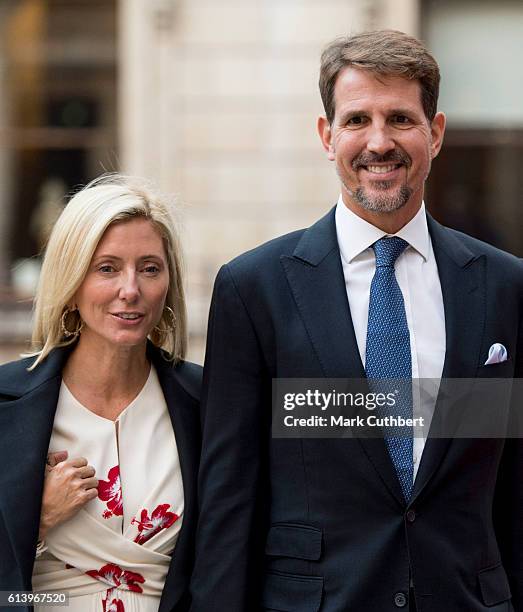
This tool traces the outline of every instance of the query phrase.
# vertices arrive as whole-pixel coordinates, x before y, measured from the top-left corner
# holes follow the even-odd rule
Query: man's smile
[[[394,170],[399,168],[402,164],[390,164],[388,165],[373,165],[363,166],[364,169],[371,173],[378,174],[385,174],[393,171]]]

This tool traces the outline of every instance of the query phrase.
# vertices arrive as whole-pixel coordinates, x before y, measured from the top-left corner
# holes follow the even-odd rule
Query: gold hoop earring
[[[67,305],[62,315],[60,321],[62,333],[67,338],[77,338],[80,334],[83,328],[83,322],[80,316],[78,309],[71,310]],[[67,317],[75,312],[78,313],[78,321],[73,331],[69,330],[66,325],[67,323]]]
[[[164,306],[164,313],[166,310],[170,320],[170,325],[166,328],[160,328],[158,325],[154,327],[154,332],[166,334],[172,332],[176,327],[176,317],[174,312],[172,308],[168,306]]]

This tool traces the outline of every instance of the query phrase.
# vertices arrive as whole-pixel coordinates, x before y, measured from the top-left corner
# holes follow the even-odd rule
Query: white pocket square
[[[508,358],[508,354],[507,350],[503,344],[499,343],[496,343],[491,346],[489,350],[488,357],[484,365],[488,365],[500,363],[506,361]]]

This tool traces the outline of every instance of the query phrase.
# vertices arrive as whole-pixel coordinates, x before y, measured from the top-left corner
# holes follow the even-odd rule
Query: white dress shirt
[[[403,295],[410,338],[413,379],[424,379],[422,395],[418,386],[414,386],[414,416],[423,416],[426,424],[432,419],[437,392],[443,368],[446,347],[444,309],[439,276],[427,223],[424,202],[415,217],[395,234],[410,244],[395,262],[396,278]],[[335,213],[336,230],[341,256],[348,300],[359,352],[365,367],[366,341],[371,282],[375,272],[375,255],[371,245],[388,234],[364,220],[348,209],[340,196]],[[413,452],[414,478],[416,476],[426,439],[420,429],[416,427]]]

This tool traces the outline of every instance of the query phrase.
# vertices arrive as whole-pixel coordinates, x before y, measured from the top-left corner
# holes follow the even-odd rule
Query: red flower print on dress
[[[104,512],[102,517],[107,519],[114,515],[122,517],[123,513],[122,492],[121,488],[119,467],[118,465],[111,468],[108,473],[108,481],[100,480],[98,486],[98,495],[99,499],[107,503],[107,508]]]
[[[144,583],[145,581],[142,575],[134,572],[124,570],[115,564],[110,563],[103,566],[98,570],[90,570],[85,573],[90,576],[107,584],[112,587],[121,587],[127,590],[140,593],[142,592],[142,588],[139,583]]]
[[[162,504],[157,506],[149,518],[147,508],[141,511],[140,519],[133,518],[130,524],[136,524],[139,532],[133,541],[141,545],[143,544],[163,529],[167,529],[177,521],[179,517],[176,513],[168,512],[169,504]]]
[[[106,599],[102,599],[103,608],[103,612],[125,612],[124,603],[116,597],[114,597],[116,589],[108,589],[106,593]]]

